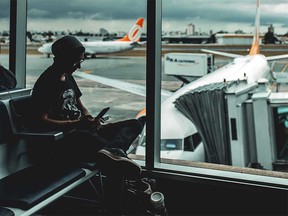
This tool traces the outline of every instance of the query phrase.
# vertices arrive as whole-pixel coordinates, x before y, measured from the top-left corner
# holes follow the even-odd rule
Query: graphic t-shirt
[[[82,115],[77,103],[77,98],[79,98],[82,94],[79,88],[72,75],[65,75],[65,81],[60,80],[54,76],[55,71],[53,71],[53,67],[50,67],[41,75],[37,81],[34,86],[32,95],[34,103],[35,115],[40,115],[43,113],[48,113],[49,118],[60,120],[73,120],[81,118],[81,114]]]
[[[79,119],[81,116],[81,112],[78,108],[77,106],[76,97],[75,93],[73,89],[68,89],[63,92],[60,95],[58,99],[59,115],[61,119],[68,119],[72,120]],[[51,115],[53,115],[52,112]]]

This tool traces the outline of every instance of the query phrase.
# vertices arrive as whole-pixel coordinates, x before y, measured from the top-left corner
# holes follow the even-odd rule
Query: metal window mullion
[[[147,113],[146,138],[146,169],[154,169],[154,164],[160,162],[160,137],[161,132],[160,128],[161,100],[161,69],[162,59],[161,52],[162,48],[161,44],[162,20],[162,0],[147,0],[147,42],[146,75],[147,91],[146,89],[147,97],[146,103]]]
[[[9,57],[9,69],[16,75],[17,81],[17,88],[25,88],[26,84],[26,40],[27,18],[27,0],[11,0],[10,5],[10,34]]]

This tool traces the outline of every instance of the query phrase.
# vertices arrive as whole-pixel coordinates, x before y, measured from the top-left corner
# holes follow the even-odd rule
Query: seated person
[[[42,131],[63,131],[65,135],[63,141],[56,143],[53,147],[52,152],[56,155],[61,158],[63,163],[72,161],[83,162],[89,162],[96,161],[101,169],[109,176],[120,176],[137,178],[141,172],[141,167],[127,156],[126,152],[142,130],[145,123],[143,119],[130,119],[112,123],[105,124],[102,118],[97,119],[92,116],[84,105],[81,100],[81,91],[72,75],[74,71],[81,67],[81,64],[84,60],[84,55],[85,49],[81,42],[76,38],[72,36],[64,36],[52,44],[52,52],[54,56],[54,63],[44,71],[37,80],[33,88],[32,97],[33,105],[30,125],[33,130]]]

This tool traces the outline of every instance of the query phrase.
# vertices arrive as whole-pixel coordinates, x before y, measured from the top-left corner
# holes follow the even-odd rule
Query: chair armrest
[[[55,131],[52,131],[48,132],[14,132],[14,136],[17,138],[22,139],[37,140],[54,141],[54,142],[63,138],[64,136],[63,132]]]

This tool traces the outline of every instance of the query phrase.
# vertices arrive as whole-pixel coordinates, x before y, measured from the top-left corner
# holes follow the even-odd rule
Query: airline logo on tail
[[[118,41],[123,41],[138,42],[140,41],[141,33],[142,33],[142,29],[144,21],[144,18],[139,18],[136,22],[132,27],[126,36],[122,38],[117,40]]]

